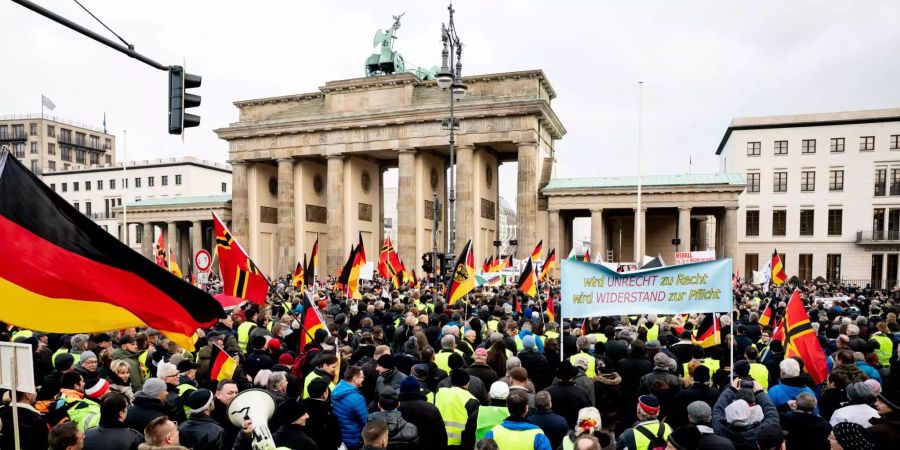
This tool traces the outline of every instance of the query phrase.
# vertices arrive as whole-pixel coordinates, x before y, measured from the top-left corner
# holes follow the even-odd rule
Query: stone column
[[[146,222],[142,224],[142,236],[141,253],[149,259],[154,260],[153,223]]]
[[[326,188],[327,218],[328,227],[325,264],[325,270],[323,274],[323,279],[336,273],[339,267],[343,265],[347,249],[344,237],[344,163],[345,157],[341,154],[327,155],[327,184]]]
[[[723,247],[724,251],[724,257],[734,259],[736,256],[737,238],[737,206],[730,206],[725,208],[724,223]]]
[[[678,221],[678,237],[681,241],[681,243],[677,248],[679,252],[686,252],[690,251],[691,231],[690,221],[691,213],[691,207],[679,207],[678,210],[679,214]]]
[[[592,260],[600,256],[601,260],[606,261],[604,236],[605,238],[604,226],[603,222],[602,209],[591,209],[591,252]]]
[[[277,205],[277,253],[275,274],[280,275],[293,272],[297,262],[295,255],[294,195],[294,158],[278,158],[278,173],[277,178],[278,182]]]
[[[171,260],[171,252],[178,252],[177,242],[177,222],[167,222],[167,234],[166,238],[167,254]]]
[[[556,249],[557,269],[554,269],[554,278],[558,279],[558,275],[556,271],[560,266],[560,261],[567,255],[562,253],[561,242],[560,211],[557,209],[548,209],[548,247],[545,254],[545,259],[551,250]]]
[[[634,221],[633,244],[634,262],[638,265],[640,265],[646,252],[646,214],[647,208],[643,207],[639,212],[637,208],[633,208],[635,217]],[[640,221],[640,229],[638,226]]]
[[[244,161],[230,161],[232,168],[232,217],[233,225],[230,229],[233,238],[244,245],[248,244],[247,240],[249,233],[249,202],[248,197],[249,187],[247,183],[247,177],[248,163]]]
[[[456,161],[457,165],[456,176],[456,241],[455,246],[457,255],[470,238],[474,241],[476,232],[475,219],[480,213],[480,201],[474,197],[474,181],[480,174],[474,174],[474,147],[470,145],[459,145],[456,149]]]
[[[399,173],[397,199],[397,242],[394,243],[401,258],[406,264],[413,264],[420,259],[416,257],[417,240],[417,197],[416,193],[419,188],[416,175],[417,151],[412,148],[400,149],[398,163]]]
[[[199,250],[203,248],[203,238],[203,232],[202,221],[196,220],[192,222],[191,235],[192,246],[191,247],[191,259],[193,262],[193,255]]]
[[[715,219],[715,254],[716,258],[724,258],[723,238],[724,230],[723,232],[724,222],[724,214],[720,213],[717,213],[714,215]]]
[[[704,251],[708,249],[707,241],[708,239],[707,234],[708,220],[706,215],[701,219],[697,223],[698,245],[697,251]]]
[[[530,254],[537,242],[536,235],[537,229],[536,225],[539,175],[537,171],[538,161],[538,142],[524,142],[518,144],[517,195],[517,237],[518,241],[517,258],[524,253]]]

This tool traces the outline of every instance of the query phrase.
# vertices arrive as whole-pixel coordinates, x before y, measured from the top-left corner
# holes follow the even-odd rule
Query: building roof
[[[733,173],[713,173],[709,174],[654,175],[641,175],[642,187],[684,186],[693,185],[729,185],[742,186],[747,183],[741,174]],[[564,178],[551,179],[543,191],[569,189],[592,189],[637,187],[637,176],[619,176],[617,177]]]
[[[231,202],[232,196],[228,194],[224,195],[194,196],[165,197],[141,199],[127,203],[127,207],[166,206],[197,204],[222,203]]]
[[[165,158],[150,160],[132,160],[124,163],[125,170],[129,170],[188,165],[209,169],[225,173],[232,173],[231,165],[196,158],[191,156],[179,157]],[[43,176],[63,175],[81,173],[123,171],[123,162],[118,162],[113,164],[95,165],[75,165],[67,169],[53,171],[47,170],[43,172]]]
[[[727,129],[716,151],[717,155],[721,154],[733,130],[745,130],[823,126],[900,121],[900,108],[808,114],[752,117],[744,118],[734,118]]]

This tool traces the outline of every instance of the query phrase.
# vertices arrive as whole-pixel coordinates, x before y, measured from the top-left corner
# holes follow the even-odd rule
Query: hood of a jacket
[[[612,386],[616,386],[620,385],[622,380],[621,376],[617,373],[614,372],[610,374],[602,374],[598,377],[594,379],[604,385]]]
[[[359,391],[357,388],[344,380],[341,380],[339,384],[335,387],[332,393],[334,401],[342,400],[348,396]]]

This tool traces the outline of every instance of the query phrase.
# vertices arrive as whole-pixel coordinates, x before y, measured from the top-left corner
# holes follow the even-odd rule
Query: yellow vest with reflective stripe
[[[448,437],[448,445],[461,445],[462,435],[468,420],[468,413],[465,406],[468,401],[474,399],[474,396],[466,390],[455,386],[448,388],[441,388],[435,396],[435,405],[441,412]]]
[[[198,390],[195,386],[185,383],[177,385],[176,389],[180,397],[184,396],[191,391]],[[190,416],[190,409],[192,409],[187,406],[183,406],[186,416]]]
[[[238,345],[243,353],[247,353],[247,348],[249,341],[249,337],[251,330],[257,326],[251,322],[244,322],[238,327],[237,332]]]
[[[451,370],[449,366],[449,358],[453,353],[457,353],[461,356],[464,356],[462,352],[456,349],[455,348],[452,352],[444,350],[442,350],[435,355],[435,363],[437,367],[443,370],[449,374]]]
[[[544,336],[546,340],[547,339],[558,339],[560,335],[558,332],[554,331],[547,331]]]
[[[719,370],[720,366],[720,361],[709,358],[704,358],[700,363],[708,368],[709,368],[711,377]],[[690,362],[683,364],[683,372],[686,377],[689,373],[688,368]]]
[[[55,360],[57,356],[64,353],[68,353],[68,350],[63,347],[61,347],[58,349],[52,354],[51,359],[51,363],[54,369],[56,368],[55,364]]]
[[[760,363],[755,362],[750,364],[750,368],[749,375],[758,383],[762,386],[763,390],[767,391],[768,387],[768,383],[769,377],[768,368],[764,365]]]
[[[638,423],[632,430],[634,435],[635,443],[635,450],[649,450],[650,446],[650,439],[645,436],[644,434],[637,430],[637,426],[641,426],[651,433],[651,435],[656,436],[661,425],[665,427],[661,438],[665,441],[671,433],[671,428],[666,424],[661,424],[657,421],[649,421],[651,422]]]
[[[305,399],[309,397],[308,388],[312,381],[323,376],[314,371],[307,374],[304,380],[304,386],[302,394],[302,398]],[[333,379],[329,384],[329,392],[334,389],[335,385]]]
[[[601,342],[606,343],[607,341],[607,337],[602,333],[593,333],[586,335],[589,337],[594,336],[595,338],[595,342]]]
[[[596,375],[596,360],[593,356],[583,351],[575,355],[570,356],[569,361],[574,366],[577,359],[586,359],[588,362],[588,366],[585,375],[589,378],[593,379]]]
[[[478,412],[475,439],[477,441],[484,437],[490,430],[504,421],[509,415],[508,408],[501,406],[480,406]]]
[[[533,449],[535,437],[540,434],[544,434],[540,428],[528,430],[512,430],[505,428],[501,423],[492,428],[493,439],[497,444],[498,449],[503,450],[509,449],[513,450],[526,449]]]
[[[890,338],[879,332],[879,333],[872,336],[872,340],[875,340],[879,345],[879,347],[873,351],[879,359],[879,363],[884,367],[890,367],[890,359],[892,355],[892,349],[893,343]]]
[[[14,342],[18,339],[20,338],[25,339],[29,338],[33,336],[33,331],[29,330],[19,330],[14,333],[13,333],[11,337],[11,341]]]
[[[144,379],[150,378],[149,370],[146,363],[149,352],[148,350],[144,350],[139,354],[138,359],[140,369],[142,373]]]

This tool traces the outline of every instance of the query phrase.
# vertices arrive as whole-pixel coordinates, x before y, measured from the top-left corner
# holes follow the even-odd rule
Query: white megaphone
[[[274,399],[267,391],[260,389],[248,389],[238,394],[229,405],[227,411],[229,420],[238,428],[242,428],[245,419],[249,418],[252,422],[252,449],[257,450],[275,450],[276,446],[267,423],[274,413],[276,406]]]

